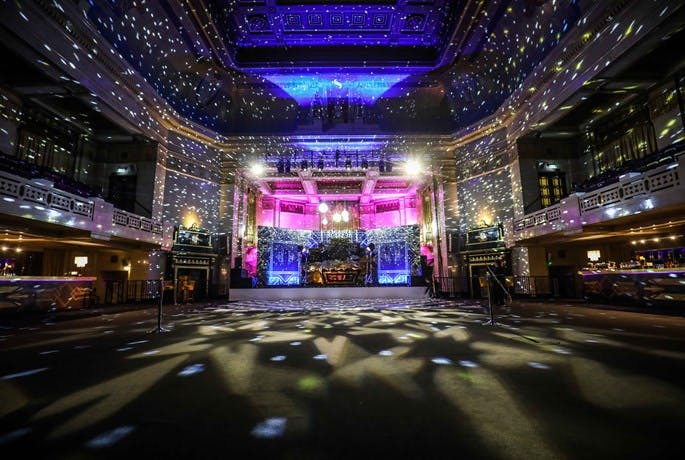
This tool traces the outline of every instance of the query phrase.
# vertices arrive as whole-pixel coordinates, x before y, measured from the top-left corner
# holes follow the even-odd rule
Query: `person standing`
[[[492,271],[496,279],[492,279],[491,282],[490,290],[492,297],[492,301],[493,305],[500,306],[504,305],[505,295],[503,287],[505,284],[505,270],[501,259],[495,261]]]
[[[421,256],[422,262],[422,272],[426,286],[425,295],[427,295],[431,298],[435,297],[434,269],[434,258],[428,258],[425,256]]]

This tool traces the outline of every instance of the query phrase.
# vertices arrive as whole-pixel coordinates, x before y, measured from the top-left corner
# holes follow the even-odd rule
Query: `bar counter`
[[[656,308],[664,308],[685,307],[685,266],[675,268],[667,268],[649,269],[584,271],[580,272],[583,282],[584,297],[589,301],[621,305]]]
[[[89,306],[92,287],[95,277],[43,276],[0,276],[0,311],[49,311],[75,309]]]

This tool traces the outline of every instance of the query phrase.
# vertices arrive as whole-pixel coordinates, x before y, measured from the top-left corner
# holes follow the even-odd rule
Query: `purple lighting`
[[[381,96],[391,96],[392,94],[389,90],[409,76],[405,74],[387,74],[326,73],[313,75],[291,74],[266,74],[261,76],[282,89],[299,103],[312,103],[318,96],[323,104],[328,97],[338,98],[342,97],[355,98],[366,104],[375,102]]]

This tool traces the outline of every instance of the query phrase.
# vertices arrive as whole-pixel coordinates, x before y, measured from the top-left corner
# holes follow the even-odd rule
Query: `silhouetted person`
[[[425,264],[423,268],[423,272],[424,280],[427,286],[425,292],[430,298],[435,297],[434,271],[434,259],[425,258]]]
[[[505,285],[505,270],[501,260],[497,260],[492,270],[495,276],[497,281],[491,279],[491,285],[490,292],[492,297],[492,301],[493,305],[499,306],[504,305],[505,293],[502,287]]]

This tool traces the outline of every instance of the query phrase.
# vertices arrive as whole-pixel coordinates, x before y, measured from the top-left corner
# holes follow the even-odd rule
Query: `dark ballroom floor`
[[[0,452],[4,458],[120,458],[131,455],[155,458],[275,458],[298,459],[341,458],[680,458],[685,422],[685,317],[587,308],[581,305],[518,302],[499,314],[497,327],[485,325],[488,317],[477,305],[441,301],[328,303],[311,304],[279,303],[202,304],[165,307],[163,324],[170,332],[150,333],[156,326],[155,308],[78,318],[50,317],[3,321],[0,331]]]

